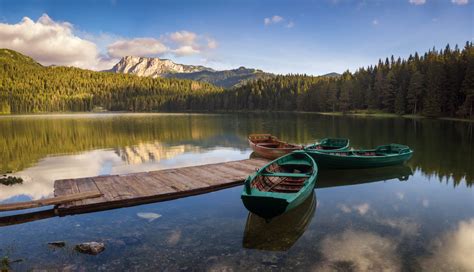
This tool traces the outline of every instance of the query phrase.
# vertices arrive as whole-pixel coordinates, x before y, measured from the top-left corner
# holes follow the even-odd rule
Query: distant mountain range
[[[112,69],[105,71],[117,73],[132,74],[140,76],[157,78],[157,77],[185,79],[194,80],[209,83],[226,88],[237,87],[242,85],[249,81],[259,79],[272,78],[276,74],[269,73],[256,69],[241,67],[235,69],[218,71],[208,67],[193,65],[178,64],[168,59],[167,59],[127,56],[121,59]],[[36,66],[42,66],[31,58],[12,50],[4,49],[0,49],[0,63],[3,61],[14,61],[18,63],[26,64]],[[340,77],[339,73],[329,73],[322,76],[331,77]]]
[[[341,74],[334,72],[330,73],[328,73],[320,76],[327,77],[340,77],[341,75]]]
[[[126,56],[121,59],[109,72],[132,74],[140,76],[161,77],[187,79],[205,82],[226,88],[239,86],[250,80],[254,80],[264,78],[269,78],[274,76],[274,74],[264,72],[260,70],[241,67],[237,69],[217,71],[209,67],[201,66],[178,64],[168,59],[142,57]]]

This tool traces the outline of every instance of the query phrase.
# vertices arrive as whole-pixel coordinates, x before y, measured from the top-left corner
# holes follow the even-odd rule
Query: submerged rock
[[[140,212],[136,214],[138,215],[137,216],[144,219],[149,220],[147,221],[151,222],[161,217],[161,215],[156,213],[148,212]]]
[[[67,244],[63,241],[52,241],[54,242],[49,242],[48,245],[56,247],[63,247]]]
[[[3,177],[0,177],[0,184],[8,186],[11,186],[17,184],[21,184],[23,183],[23,179],[20,177],[9,176],[3,175]]]
[[[75,246],[75,250],[81,253],[93,255],[96,255],[100,253],[105,250],[105,245],[104,243],[96,242],[85,242],[87,243],[82,243]]]

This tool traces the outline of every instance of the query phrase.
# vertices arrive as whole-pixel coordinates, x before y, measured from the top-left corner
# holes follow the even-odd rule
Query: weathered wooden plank
[[[184,197],[229,187],[240,184],[243,180],[257,168],[262,167],[267,161],[259,159],[250,159],[246,160],[170,169],[115,176],[103,176],[71,180],[60,180],[55,182],[55,195],[68,194],[79,191],[97,191],[102,193],[102,197],[94,199],[80,200],[59,205],[56,210],[61,215],[101,210],[135,205]]]
[[[5,211],[10,211],[26,209],[35,208],[45,206],[61,204],[67,202],[75,201],[87,198],[91,198],[98,197],[102,195],[101,193],[93,192],[84,192],[82,193],[73,194],[69,195],[59,196],[51,198],[37,200],[31,201],[14,203],[4,204],[0,204],[0,212]]]
[[[150,194],[164,194],[176,192],[176,188],[173,188],[163,183],[159,180],[154,178],[154,176],[149,174],[150,173],[144,173],[143,175],[137,176],[136,177],[144,187],[148,189],[150,192]]]
[[[204,185],[201,186],[212,186],[221,181],[220,177],[216,175],[212,175],[207,169],[203,169],[197,167],[193,169],[189,169],[187,168],[182,170],[181,172],[187,175],[194,177],[195,182],[198,182]]]
[[[193,188],[192,187],[182,182],[179,177],[175,174],[171,172],[167,172],[162,175],[156,174],[153,177],[157,180],[161,182],[163,184],[172,188],[176,189],[176,191],[184,191],[188,190]]]

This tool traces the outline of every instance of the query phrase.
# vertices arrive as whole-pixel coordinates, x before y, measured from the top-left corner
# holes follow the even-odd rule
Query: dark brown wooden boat
[[[303,146],[294,144],[290,144],[280,140],[276,137],[269,134],[251,134],[248,138],[249,144],[255,153],[264,158],[271,159],[275,159],[292,152],[296,150],[299,150],[303,148]]]

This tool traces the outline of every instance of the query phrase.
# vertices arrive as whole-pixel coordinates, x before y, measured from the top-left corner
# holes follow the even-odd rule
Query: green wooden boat
[[[324,138],[318,143],[306,146],[305,149],[310,151],[314,150],[323,151],[328,151],[347,150],[349,147],[349,139],[343,138]]]
[[[364,150],[329,151],[305,150],[318,164],[320,167],[327,168],[336,168],[340,169],[349,168],[363,168],[378,167],[402,164],[412,157],[413,151],[408,146],[397,144],[381,145],[374,149]]]
[[[316,209],[316,200],[315,193],[311,193],[304,202],[290,211],[274,218],[271,220],[267,220],[252,213],[249,213],[248,215],[242,242],[244,248],[272,251],[287,251],[296,243],[306,230],[311,221],[314,216]]]
[[[317,165],[313,159],[303,151],[296,151],[281,157],[269,163],[247,178],[244,184],[244,188],[241,196],[244,206],[251,212],[261,217],[269,219],[274,217],[294,208],[303,202],[313,191],[317,176],[318,170]]]

